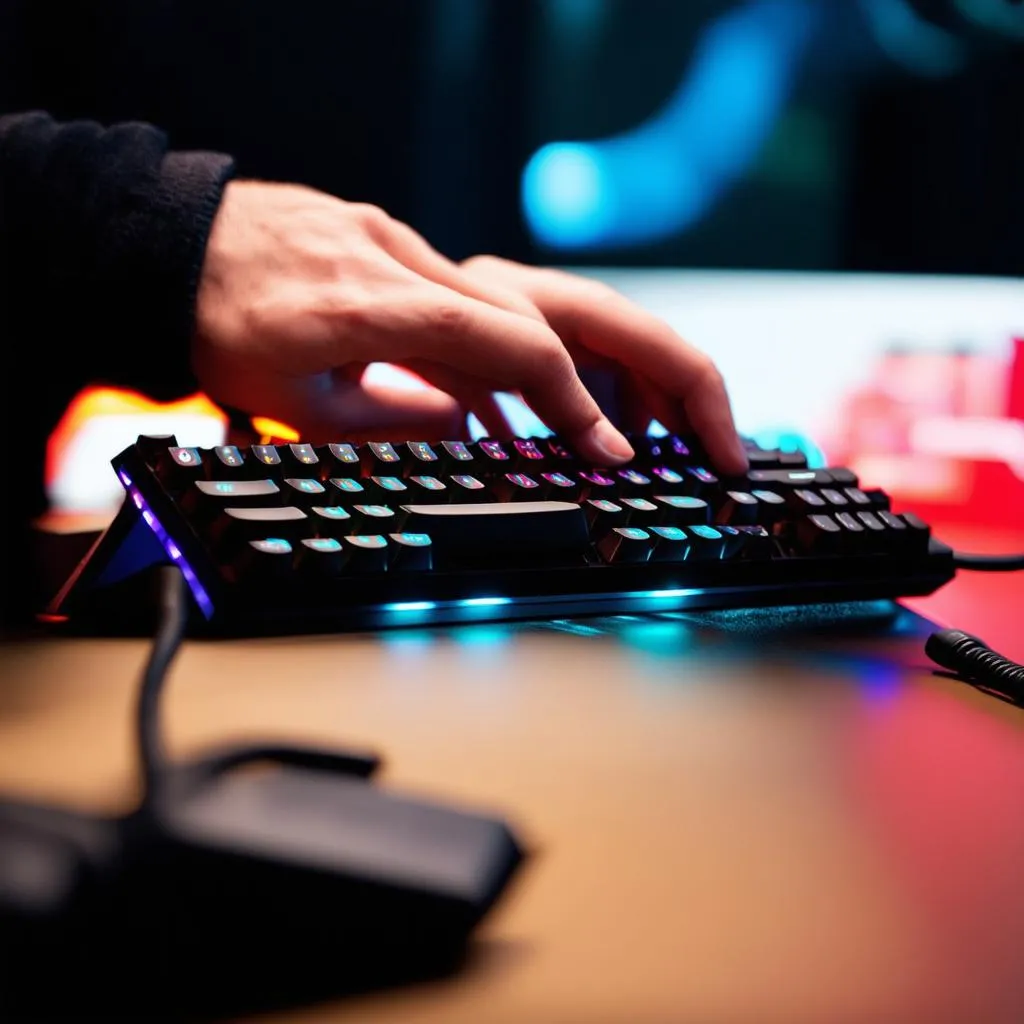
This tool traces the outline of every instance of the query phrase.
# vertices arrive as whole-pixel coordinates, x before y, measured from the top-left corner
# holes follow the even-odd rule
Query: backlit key
[[[388,559],[388,543],[384,535],[350,535],[341,540],[348,554],[347,570],[356,573],[372,573],[386,571]]]
[[[423,533],[393,533],[388,535],[390,542],[390,567],[392,571],[412,572],[429,571],[432,567],[432,544],[430,536]]]
[[[725,540],[721,532],[714,527],[706,525],[694,525],[687,528],[691,541],[689,560],[694,561],[708,561],[721,559],[724,553],[725,545]]]
[[[669,525],[703,524],[708,522],[710,517],[710,508],[707,502],[699,498],[681,495],[655,495],[654,502],[662,508],[662,522]]]
[[[654,547],[654,539],[645,529],[634,527],[614,528],[597,543],[597,550],[602,560],[609,564],[616,564],[646,562],[649,558]]]
[[[320,576],[338,576],[344,571],[347,557],[342,541],[334,537],[304,538],[300,543],[297,562],[299,570]]]
[[[683,528],[672,526],[653,526],[648,529],[655,542],[650,561],[660,562],[669,561],[673,562],[685,560],[689,556],[690,544],[689,536]]]
[[[341,506],[314,506],[308,510],[318,535],[338,537],[351,533],[354,524],[349,512]]]

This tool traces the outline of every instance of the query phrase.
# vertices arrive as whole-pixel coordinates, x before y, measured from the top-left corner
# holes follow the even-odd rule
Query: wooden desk
[[[274,1021],[577,1022],[787,1022],[1018,1022],[1024,1019],[1024,712],[930,672],[922,652],[923,621],[904,611],[888,630],[815,637],[778,629],[800,625],[789,618],[732,615],[717,621],[676,616],[606,620],[583,627],[468,627],[433,636],[423,633],[187,644],[173,670],[165,706],[170,746],[178,755],[227,738],[279,737],[375,747],[388,759],[380,783],[504,811],[537,852],[514,890],[482,928],[469,968],[444,982],[293,1011]],[[5,789],[99,809],[124,808],[135,793],[129,715],[145,645],[136,641],[51,641],[0,647],[0,779]]]

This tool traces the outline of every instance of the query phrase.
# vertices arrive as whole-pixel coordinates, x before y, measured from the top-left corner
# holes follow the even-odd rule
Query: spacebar
[[[586,520],[582,509],[574,503],[552,501],[484,503],[437,505],[401,505],[406,515],[403,526],[405,531],[430,535],[434,550],[455,555],[477,556],[488,552],[503,560],[521,555],[552,552],[581,553],[586,549],[589,539]]]

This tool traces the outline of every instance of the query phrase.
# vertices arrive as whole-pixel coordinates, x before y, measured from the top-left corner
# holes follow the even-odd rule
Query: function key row
[[[429,443],[424,441],[313,444],[301,443],[244,446],[224,445],[207,448],[155,444],[145,449],[152,468],[160,479],[242,479],[312,477],[323,480],[335,476],[362,477],[466,474],[487,477],[497,474],[584,471],[591,469],[557,438],[518,438],[508,442],[484,438],[476,442],[448,441]],[[634,472],[650,475],[690,472],[698,484],[715,485],[718,481],[714,474],[700,466],[708,460],[680,438],[633,439],[637,454],[631,465]],[[809,484],[856,483],[855,479],[830,476],[828,470],[807,471],[804,456],[772,451],[753,452],[747,481],[752,485],[804,486]]]

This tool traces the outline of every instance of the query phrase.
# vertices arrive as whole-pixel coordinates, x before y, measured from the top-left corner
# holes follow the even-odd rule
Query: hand
[[[528,298],[558,335],[577,366],[607,370],[617,378],[624,401],[626,416],[632,429],[643,431],[653,417],[672,432],[697,434],[715,465],[724,473],[743,473],[749,465],[737,433],[724,381],[710,358],[681,339],[668,325],[603,283],[552,269],[530,267],[491,256],[476,256],[460,264],[465,273],[482,285],[504,287]]]
[[[418,234],[373,207],[345,202],[304,187],[236,181],[228,186],[210,236],[199,289],[192,360],[201,388],[217,402],[290,423],[306,440],[461,436],[466,412],[473,411],[488,430],[499,432],[504,422],[493,395],[497,391],[518,391],[542,420],[592,461],[611,465],[628,459],[633,452],[582,385],[569,350],[524,289],[502,283],[483,263],[465,270],[438,254]],[[409,369],[433,387],[416,390],[372,386],[362,375],[370,362],[385,362]]]

